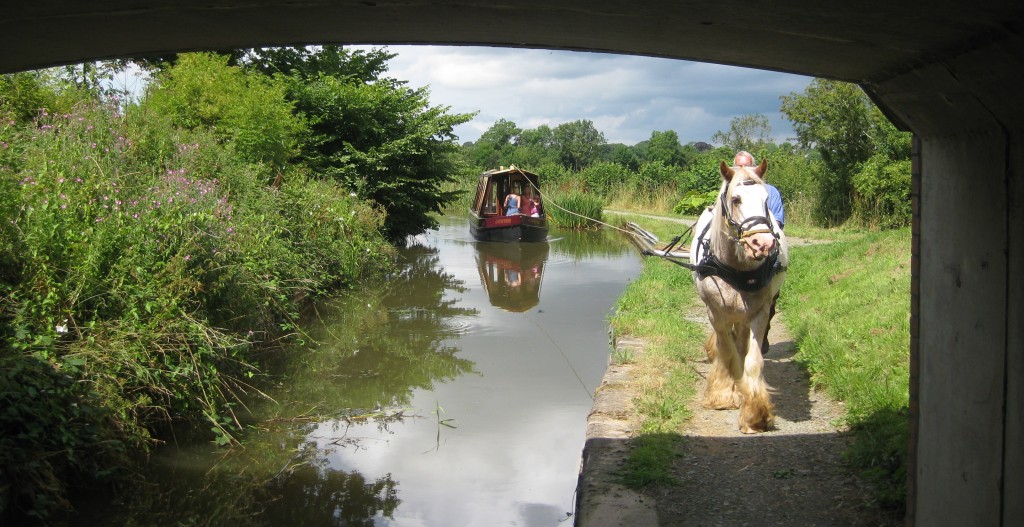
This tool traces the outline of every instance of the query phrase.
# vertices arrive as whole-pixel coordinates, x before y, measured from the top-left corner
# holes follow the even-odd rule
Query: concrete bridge
[[[934,1],[893,0],[760,2],[752,0],[651,0],[631,2],[599,0],[108,0],[22,1],[6,2],[0,18],[0,73],[89,60],[178,51],[311,43],[391,43],[473,44],[600,51],[677,58],[767,69],[857,82],[899,127],[915,133],[911,375],[911,468],[908,525],[1024,525],[1024,273],[1024,235],[1024,38],[1024,4],[1018,0]]]

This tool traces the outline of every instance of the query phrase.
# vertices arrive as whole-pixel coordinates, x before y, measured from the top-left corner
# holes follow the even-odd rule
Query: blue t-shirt
[[[781,195],[777,188],[770,184],[765,184],[768,192],[768,197],[767,206],[774,216],[780,225],[784,226],[785,222],[785,215],[783,203]]]
[[[510,195],[506,199],[507,206],[506,215],[512,215],[519,214],[519,208],[520,198],[517,196]]]

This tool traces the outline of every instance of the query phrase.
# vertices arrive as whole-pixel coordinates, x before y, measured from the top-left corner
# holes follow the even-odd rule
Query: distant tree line
[[[769,119],[764,114],[744,115],[732,119],[729,129],[716,132],[708,142],[681,143],[675,130],[653,131],[648,139],[634,145],[610,144],[589,119],[525,130],[509,120],[501,119],[474,141],[462,144],[462,154],[467,164],[480,171],[512,164],[534,170],[556,185],[606,197],[622,194],[672,193],[676,212],[697,213],[713,199],[720,183],[718,162],[731,160],[735,151],[746,150],[770,161],[768,180],[782,191],[791,218],[828,227],[852,221],[862,225],[889,228],[910,224],[910,134],[898,131],[857,85],[816,78],[803,93],[792,93],[781,97],[781,111],[793,125],[797,143],[774,143]]]

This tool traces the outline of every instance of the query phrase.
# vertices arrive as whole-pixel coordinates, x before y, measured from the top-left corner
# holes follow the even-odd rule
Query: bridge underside
[[[1024,277],[1010,271],[1024,268],[1024,186],[1020,183],[1024,158],[1024,98],[1019,95],[1024,77],[1024,5],[1016,0],[915,2],[908,0],[868,0],[844,3],[801,0],[790,2],[658,0],[631,3],[608,0],[458,0],[447,2],[424,0],[109,0],[102,2],[53,0],[7,4],[0,25],[0,73],[96,59],[196,50],[311,43],[400,43],[465,44],[585,50],[678,58],[767,69],[858,82],[898,126],[916,133],[913,315],[912,320],[912,487],[908,513],[912,524],[1024,525],[1024,396],[1021,389],[1024,378]]]

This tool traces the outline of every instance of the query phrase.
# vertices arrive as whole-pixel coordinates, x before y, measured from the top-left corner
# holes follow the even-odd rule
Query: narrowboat
[[[514,166],[487,171],[481,174],[475,197],[470,208],[470,231],[473,238],[479,241],[510,242],[542,242],[546,240],[548,231],[540,190],[540,180],[538,175],[518,168]],[[517,195],[519,204],[518,210],[510,208],[508,197],[511,193]]]

